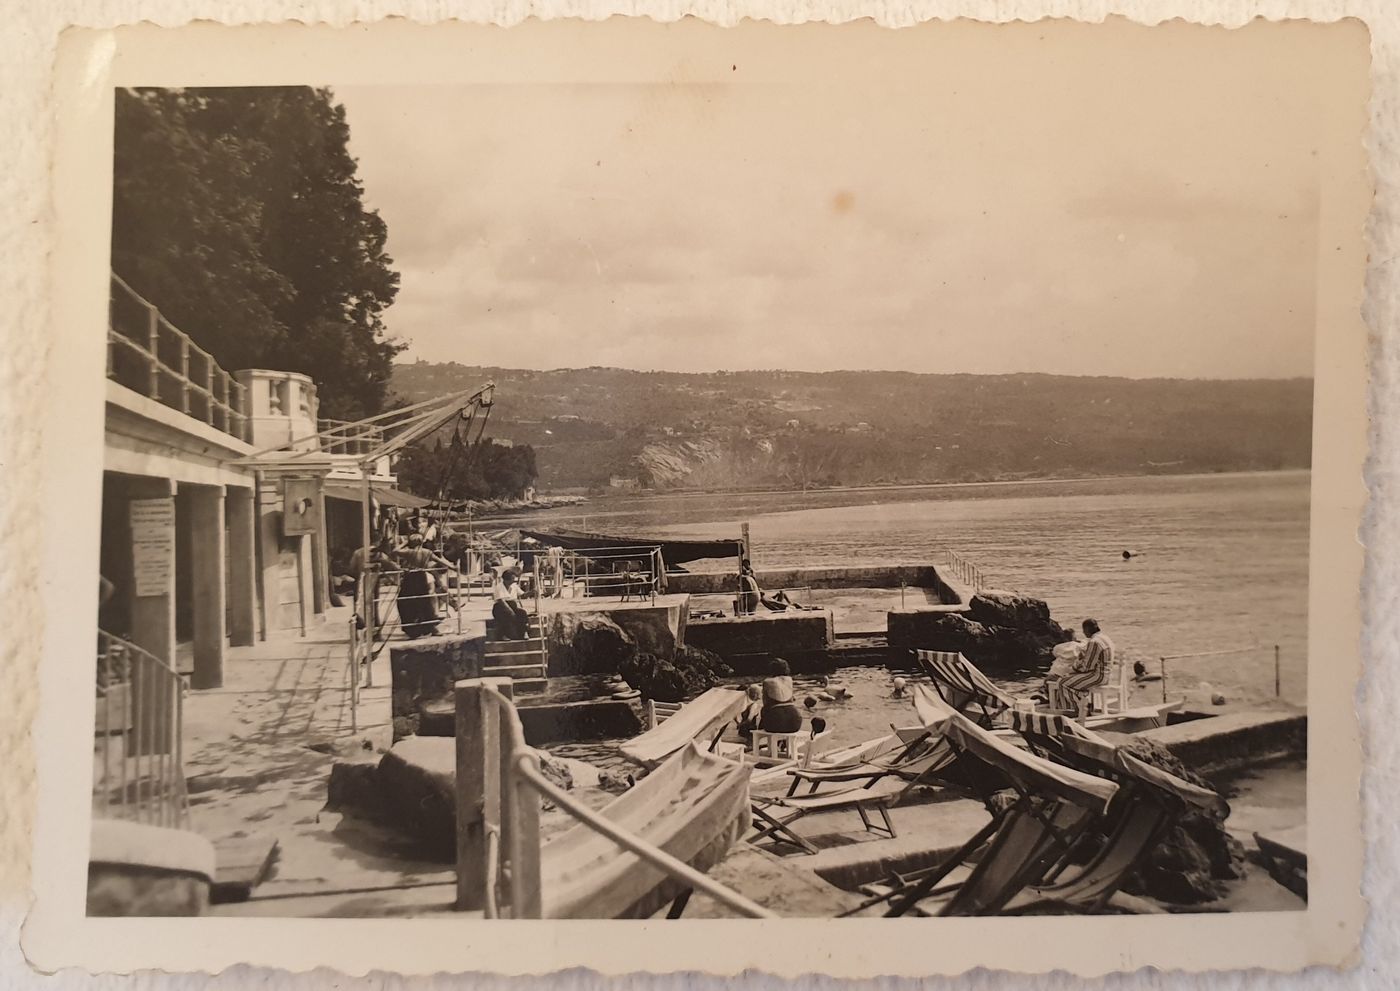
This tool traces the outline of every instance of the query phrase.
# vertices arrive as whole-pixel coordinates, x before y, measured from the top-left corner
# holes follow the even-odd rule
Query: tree
[[[189,90],[121,90],[116,99],[112,268],[227,369],[269,367],[308,373],[318,382],[323,416],[352,419],[380,412],[386,405],[393,358],[405,346],[387,336],[381,315],[397,294],[398,276],[386,251],[387,227],[377,212],[367,209],[348,145],[349,124],[330,90],[302,86]]]

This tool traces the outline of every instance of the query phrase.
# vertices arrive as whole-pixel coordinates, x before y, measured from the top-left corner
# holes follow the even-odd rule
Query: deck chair
[[[871,748],[867,754],[856,760],[835,764],[814,763],[789,770],[792,780],[787,795],[796,796],[802,786],[807,785],[809,795],[815,794],[824,784],[862,781],[865,788],[870,788],[891,774],[902,778],[905,784],[888,802],[891,807],[898,804],[919,786],[928,784],[957,761],[958,754],[945,742],[923,726],[911,729],[895,730],[892,736]]]
[[[616,826],[649,842],[698,870],[707,871],[722,860],[750,826],[748,784],[751,768],[704,751],[697,741],[692,741],[637,784],[604,807],[600,813]],[[647,918],[670,904],[669,917],[678,917],[689,895],[689,887],[581,822],[547,841],[540,850],[542,918]]]
[[[1074,720],[1054,714],[1014,713],[1013,725],[1033,748],[1053,754],[1068,765],[1103,775],[1121,785],[1116,822],[1111,819],[1105,838],[1091,858],[1081,866],[1062,865],[1058,874],[1028,886],[1006,905],[1007,912],[1025,912],[1055,902],[1081,912],[1100,912],[1145,855],[1190,808],[1225,817],[1229,805],[1216,793],[1138,759],[1105,738],[1077,724]]]
[[[707,747],[713,749],[730,722],[735,719],[748,699],[742,691],[720,686],[710,689],[640,735],[622,744],[618,750],[624,758],[652,770],[696,739],[703,739]]]
[[[967,840],[954,854],[913,882],[879,898],[890,902],[886,916],[906,915],[926,899],[942,896],[935,914],[955,916],[997,914],[1026,887],[1041,881],[1063,865],[1089,826],[1106,814],[1120,788],[1117,784],[1047,760],[1019,748],[983,728],[924,686],[915,686],[915,706],[925,724],[936,727],[952,747],[969,760],[989,764],[1011,785],[1013,801],[998,813],[991,794],[983,794],[983,801],[993,813],[993,820]],[[938,886],[956,869],[980,853],[965,880],[953,885]]]
[[[766,839],[795,846],[809,854],[816,854],[819,848],[791,828],[795,822],[813,813],[837,811],[856,811],[866,831],[893,838],[897,835],[888,813],[888,804],[893,794],[861,787],[805,797],[757,797],[750,800],[755,830],[748,838],[750,845]],[[872,818],[872,814],[879,819],[878,823]]]
[[[919,664],[929,675],[938,693],[949,706],[988,729],[992,728],[1000,714],[1014,706],[1014,698],[1000,689],[959,652],[920,650],[915,651]]]

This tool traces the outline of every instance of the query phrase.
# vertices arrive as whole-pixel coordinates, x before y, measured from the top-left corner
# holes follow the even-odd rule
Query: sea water
[[[1170,694],[1219,692],[1232,701],[1275,697],[1274,645],[1279,647],[1281,696],[1297,704],[1306,702],[1309,472],[1179,476],[736,494],[680,493],[609,498],[531,516],[532,525],[558,524],[611,533],[651,533],[678,536],[737,537],[743,521],[751,525],[752,554],[756,568],[851,564],[938,563],[948,547],[980,566],[989,585],[1046,599],[1056,620],[1075,629],[1086,616],[1096,618],[1129,662],[1139,659],[1155,676],[1167,655],[1258,646],[1244,653],[1165,661]],[[1155,682],[1135,693],[1144,698],[1156,691]]]

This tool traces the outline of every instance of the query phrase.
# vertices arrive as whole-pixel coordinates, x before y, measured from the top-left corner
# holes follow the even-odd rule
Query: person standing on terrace
[[[1059,681],[1059,696],[1063,707],[1074,712],[1082,712],[1088,694],[1107,681],[1114,660],[1114,645],[1107,635],[1103,633],[1097,621],[1087,617],[1081,624],[1087,641],[1081,654],[1073,664],[1072,671]]]

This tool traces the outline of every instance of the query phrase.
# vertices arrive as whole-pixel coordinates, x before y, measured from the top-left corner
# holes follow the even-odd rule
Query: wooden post
[[[206,353],[204,357],[205,369],[205,405],[206,421],[211,427],[214,423],[214,363],[211,355]]]
[[[159,320],[159,312],[153,305],[147,304],[148,310],[149,383],[148,388],[149,398],[160,399],[160,393]]]
[[[190,390],[191,384],[189,376],[189,361],[190,343],[188,339],[181,337],[180,342],[181,403],[183,412],[188,415],[190,411]]]
[[[540,865],[541,845],[539,827],[540,797],[534,789],[517,780],[513,770],[515,766],[526,765],[538,773],[540,766],[539,757],[533,750],[511,756],[512,772],[507,775],[505,793],[509,828],[504,834],[511,871],[511,896],[512,916],[516,919],[538,919],[542,917],[542,900]]]
[[[499,705],[488,693],[493,689],[510,698],[512,682],[507,677],[460,680],[454,684],[456,776],[455,785],[456,811],[457,910],[479,910],[485,908],[488,885],[496,884],[496,878],[487,876],[488,831],[501,828],[501,794],[502,740]]]
[[[744,522],[741,527],[742,558],[752,561],[752,557],[750,541],[750,523]]]
[[[1162,696],[1163,703],[1167,702],[1167,686],[1166,657],[1160,658],[1161,672]]]
[[[1276,697],[1281,696],[1281,679],[1280,656],[1280,648],[1278,644],[1274,644],[1274,669],[1275,693]]]

